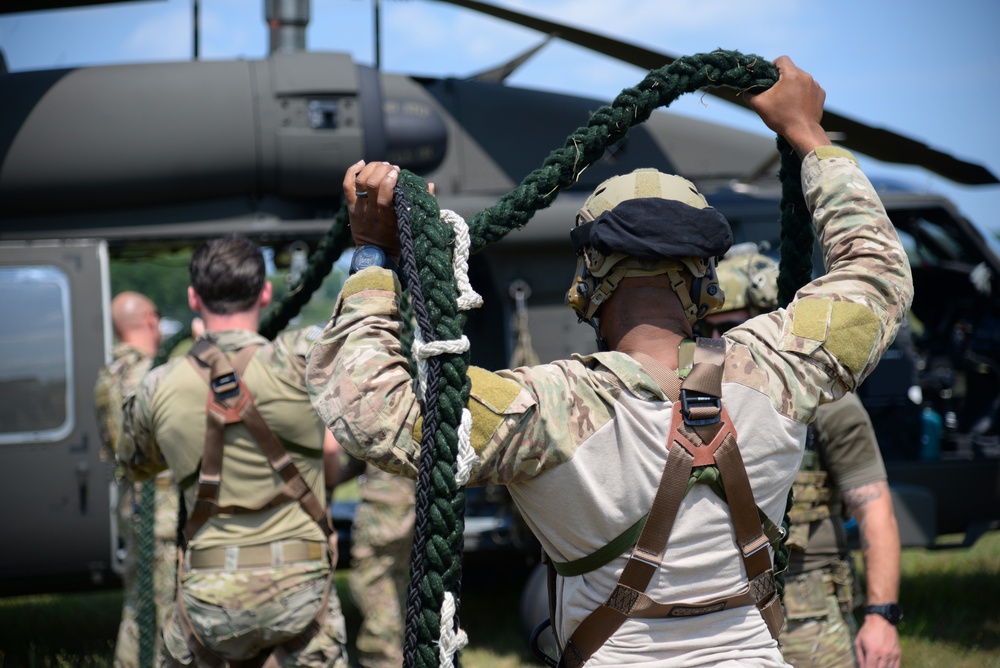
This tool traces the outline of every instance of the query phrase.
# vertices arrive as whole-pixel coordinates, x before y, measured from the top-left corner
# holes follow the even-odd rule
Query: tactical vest
[[[819,454],[816,448],[816,436],[815,423],[808,427],[806,446],[800,470],[797,474],[792,489],[792,505],[788,512],[790,523],[788,545],[790,549],[803,551],[807,549],[812,523],[831,517],[830,501],[832,496],[832,491],[829,485],[829,474],[822,468]]]
[[[555,575],[576,576],[600,568],[631,548],[631,552],[616,586],[607,599],[574,630],[557,662],[532,645],[536,655],[551,667],[576,668],[583,666],[628,618],[686,618],[756,604],[773,638],[777,639],[784,622],[768,547],[781,539],[781,530],[757,507],[736,440],[736,431],[720,397],[726,343],[720,339],[698,338],[690,370],[683,379],[646,354],[632,353],[672,401],[671,431],[666,444],[669,454],[649,513],[606,546],[582,559],[558,564],[543,556],[549,567],[549,592],[550,620],[554,619]],[[668,539],[681,502],[687,491],[696,483],[709,484],[729,505],[737,541],[749,582],[739,594],[696,603],[674,604],[653,601],[644,591],[661,565]],[[690,347],[681,345],[681,368],[685,355],[690,356]],[[547,625],[544,621],[533,633],[533,642]]]
[[[181,585],[187,545],[209,518],[219,513],[236,514],[258,512],[287,503],[296,502],[316,521],[327,540],[326,556],[331,567],[317,615],[301,634],[280,646],[289,652],[303,648],[322,628],[332,587],[337,556],[336,536],[329,515],[314,494],[280,441],[264,421],[242,376],[259,345],[251,345],[239,350],[231,361],[223,351],[206,339],[199,339],[188,353],[188,360],[210,388],[207,398],[205,442],[198,477],[198,486],[195,506],[179,531],[177,586],[177,602],[178,616],[189,647],[201,665],[217,668],[225,668],[227,661],[210,650],[195,630],[184,605]],[[272,469],[285,483],[271,499],[259,507],[250,508],[237,505],[219,506],[225,426],[242,422],[267,458]],[[262,548],[269,553],[270,544],[242,549]],[[273,659],[263,665],[272,665]]]

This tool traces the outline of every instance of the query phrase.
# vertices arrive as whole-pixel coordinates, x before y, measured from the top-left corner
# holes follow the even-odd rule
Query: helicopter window
[[[338,124],[338,110],[336,101],[332,100],[327,100],[313,99],[308,102],[308,114],[310,126],[315,129],[335,129]]]
[[[32,441],[55,441],[64,437],[72,429],[72,372],[70,294],[68,277],[60,270],[50,266],[30,266],[24,267],[0,268],[0,310],[4,315],[0,322],[0,385],[0,443]]]

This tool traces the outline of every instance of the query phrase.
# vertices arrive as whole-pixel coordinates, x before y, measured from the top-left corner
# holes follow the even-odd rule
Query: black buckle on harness
[[[234,371],[211,380],[210,385],[216,399],[220,401],[234,397],[239,395],[240,391],[239,380],[236,372]]]
[[[715,424],[721,422],[721,408],[722,410],[721,398],[703,394],[689,394],[687,390],[681,389],[680,395],[682,416],[685,423],[690,426],[701,426]],[[692,408],[703,408],[705,407],[713,407],[717,409],[716,414],[711,418],[693,419],[689,416]]]

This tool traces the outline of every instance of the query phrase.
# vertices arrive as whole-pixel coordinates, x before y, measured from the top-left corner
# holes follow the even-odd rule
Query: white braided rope
[[[424,388],[426,384],[427,370],[426,360],[431,357],[447,353],[460,354],[470,349],[470,342],[464,334],[460,339],[454,340],[425,343],[418,328],[416,329],[411,349],[412,355],[417,364],[418,382],[421,398],[424,399]]]
[[[468,643],[468,637],[464,630],[460,629],[455,630],[455,616],[457,612],[454,595],[450,592],[446,592],[440,615],[441,622],[439,648],[439,667],[450,667],[455,665],[454,658],[458,651],[465,647]]]
[[[445,223],[453,226],[455,234],[455,244],[453,254],[453,268],[459,293],[457,304],[462,311],[480,307],[483,303],[482,297],[474,291],[468,278],[468,260],[470,253],[471,243],[468,226],[462,217],[453,211],[445,209],[440,211],[440,219]]]
[[[463,408],[461,419],[458,432],[459,448],[456,470],[456,482],[459,487],[466,485],[470,479],[472,469],[479,458],[471,445],[472,415],[468,408]]]

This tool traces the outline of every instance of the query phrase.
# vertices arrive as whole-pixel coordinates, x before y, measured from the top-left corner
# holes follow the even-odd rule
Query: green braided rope
[[[332,269],[333,264],[351,242],[348,222],[349,218],[346,207],[342,207],[312,254],[305,272],[296,285],[262,320],[258,331],[271,341],[296,316]],[[139,629],[139,667],[152,668],[155,658],[156,611],[153,595],[153,564],[155,556],[154,522],[155,514],[155,484],[149,481],[142,485],[139,510],[139,525],[137,541],[137,581],[138,585],[137,618]],[[152,363],[153,369],[168,360],[172,351],[184,340],[191,337],[191,326],[186,326],[162,343]]]
[[[428,360],[427,386],[424,390],[426,404],[434,407],[425,415],[416,507],[415,539],[411,567],[411,583],[408,594],[407,625],[404,652],[404,666],[438,666],[441,635],[441,613],[448,591],[458,602],[461,577],[465,495],[456,482],[456,461],[458,453],[458,430],[471,385],[467,376],[469,355],[464,353],[438,355]],[[400,217],[401,239],[404,250],[401,270],[411,285],[412,303],[421,337],[425,343],[458,339],[462,334],[464,319],[457,306],[458,291],[452,267],[453,229],[439,222],[439,206],[422,179],[406,171],[400,173],[399,186],[407,195],[407,208]],[[419,280],[416,286],[410,280],[410,275]]]
[[[632,126],[645,121],[656,108],[668,105],[680,95],[707,87],[726,86],[741,90],[770,88],[779,76],[773,64],[760,57],[722,50],[680,58],[663,68],[650,72],[636,87],[625,89],[612,103],[593,112],[588,123],[569,136],[563,147],[552,152],[539,168],[527,175],[518,187],[469,220],[472,252],[477,252],[528,222],[535,212],[552,204],[561,189],[574,185],[580,174],[602,156],[606,147],[622,140]],[[462,506],[455,501],[462,496],[454,490],[455,454],[457,450],[457,426],[468,397],[467,355],[441,355],[444,369],[439,415],[433,496],[433,521],[425,526],[418,517],[418,532],[428,526],[440,530],[426,540],[433,553],[428,563],[435,568],[416,583],[425,606],[420,615],[418,665],[436,665],[440,604],[447,588],[461,570],[461,541],[454,538],[463,523]],[[411,218],[419,277],[438,340],[460,338],[465,320],[455,305],[456,289],[450,261],[451,233],[439,220],[437,207],[422,180],[404,171],[398,180],[412,206]],[[802,258],[811,258],[812,238],[802,234],[802,228],[812,229],[798,182],[800,165],[786,143],[781,139],[783,181],[781,272],[791,292],[809,280],[810,272],[803,269]],[[454,493],[454,497],[437,498]]]
[[[270,340],[274,339],[277,335],[300,311],[330,272],[333,264],[351,242],[348,211],[344,205],[335,216],[329,228],[310,257],[306,269],[296,285],[283,298],[274,308],[262,317],[258,330],[261,335]]]
[[[151,668],[154,664],[156,620],[156,609],[154,595],[153,563],[155,556],[155,542],[153,517],[155,512],[155,481],[151,479],[141,484],[139,510],[140,516],[136,542],[137,576],[137,602],[136,619],[139,629],[139,666]]]
[[[602,157],[607,147],[624,139],[631,127],[643,122],[659,107],[668,105],[681,95],[708,87],[725,86],[740,90],[765,89],[777,82],[777,71],[773,64],[757,56],[722,50],[714,52],[679,58],[669,65],[651,72],[635,87],[624,89],[611,104],[593,111],[587,125],[579,128],[566,139],[564,146],[552,152],[539,168],[527,175],[516,189],[505,195],[494,205],[474,216],[469,223],[472,240],[472,252],[477,252],[485,246],[498,240],[510,231],[527,223],[535,211],[546,207],[554,201],[560,189],[572,186],[583,171]]]

